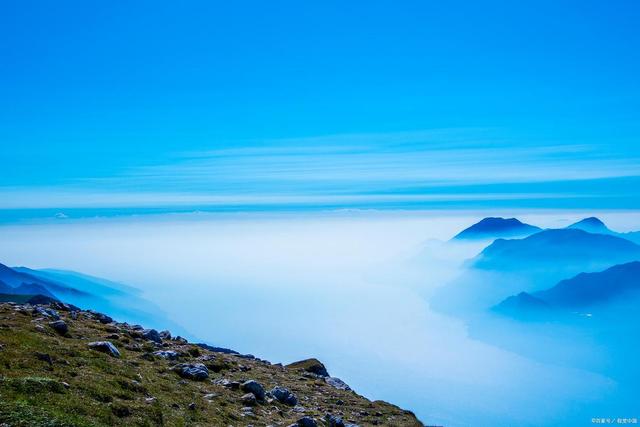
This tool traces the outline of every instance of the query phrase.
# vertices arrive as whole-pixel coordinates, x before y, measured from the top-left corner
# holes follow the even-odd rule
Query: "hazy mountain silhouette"
[[[544,230],[523,239],[497,239],[475,257],[466,263],[466,268],[459,277],[434,292],[431,304],[437,310],[466,317],[485,311],[499,303],[509,296],[524,292],[531,293],[547,289],[565,278],[574,276],[579,273],[600,271],[615,265],[640,260],[640,246],[625,239],[612,235],[590,233],[579,229],[568,228]]]
[[[615,266],[600,272],[590,273],[581,273],[569,279],[563,280],[551,288],[531,294],[525,292],[509,297],[494,307],[494,310],[515,317],[528,317],[533,313],[547,313],[552,308],[560,310],[574,310],[590,308],[604,305],[614,300],[629,297],[634,298],[640,296],[640,260]]]
[[[566,228],[574,229],[578,229],[592,233],[609,234],[613,234],[615,233],[606,226],[599,218],[595,217],[589,217],[570,225]]]
[[[452,240],[480,240],[502,238],[507,238],[524,237],[542,230],[538,227],[524,223],[515,218],[487,217],[467,228],[455,236]]]
[[[529,271],[549,268],[563,270],[569,267],[574,270],[579,267],[577,272],[595,270],[626,262],[633,261],[640,258],[640,246],[630,241],[614,235],[596,234],[574,228],[545,230],[523,239],[514,239],[510,240],[498,239],[486,248],[475,258],[471,262],[471,266],[479,269],[503,271]]]

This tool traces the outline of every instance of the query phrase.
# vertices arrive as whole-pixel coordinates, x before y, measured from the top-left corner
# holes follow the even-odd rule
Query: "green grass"
[[[104,426],[204,426],[289,425],[302,416],[289,407],[275,401],[258,405],[254,410],[255,418],[242,417],[241,391],[228,389],[213,383],[213,379],[224,378],[232,381],[257,380],[268,390],[277,385],[287,387],[295,393],[308,414],[319,420],[327,413],[340,414],[362,426],[373,425],[413,426],[420,425],[412,414],[384,402],[371,402],[353,392],[336,390],[316,378],[305,377],[300,370],[288,369],[236,356],[216,353],[214,360],[204,362],[210,368],[210,379],[205,381],[182,380],[171,368],[173,362],[145,355],[145,351],[128,351],[124,345],[138,343],[147,351],[155,350],[153,346],[120,326],[104,325],[83,315],[76,321],[61,313],[69,328],[69,337],[61,337],[48,327],[46,320],[38,321],[32,315],[16,312],[9,304],[0,304],[0,422],[15,427]],[[121,339],[111,339],[123,355],[120,359],[89,349],[87,342],[104,339],[116,330]],[[169,348],[184,354],[179,362],[197,362],[201,356],[215,354],[189,344],[170,343]],[[36,322],[46,327],[43,333],[36,328]],[[42,360],[44,354],[49,355],[52,363]],[[212,400],[205,399],[206,394],[216,394]],[[195,409],[189,409],[190,403],[195,403]]]

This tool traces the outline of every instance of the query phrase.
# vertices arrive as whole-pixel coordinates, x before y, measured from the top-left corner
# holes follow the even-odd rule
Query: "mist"
[[[501,321],[474,323],[430,307],[431,298],[440,288],[462,276],[464,262],[478,253],[487,242],[459,245],[444,242],[480,217],[479,213],[341,211],[303,214],[188,214],[53,221],[0,227],[0,262],[8,265],[75,270],[134,286],[173,322],[188,332],[189,338],[249,353],[276,363],[316,357],[336,376],[370,399],[383,399],[413,411],[424,423],[451,426],[482,425],[586,425],[596,416],[606,416],[607,403],[621,398],[620,378],[611,378],[605,364],[585,363],[574,366],[556,357],[551,348],[543,358],[514,344],[522,331]],[[580,212],[552,213],[520,216],[541,227],[555,227],[585,216]],[[620,230],[631,229],[637,214],[600,214]],[[596,348],[586,339],[575,347],[587,351]]]

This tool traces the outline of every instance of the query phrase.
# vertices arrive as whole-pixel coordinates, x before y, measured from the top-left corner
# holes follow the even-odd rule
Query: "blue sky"
[[[440,2],[183,2],[46,2],[24,1],[4,5],[0,20],[0,160],[4,169],[0,179],[0,209],[128,208],[133,210],[177,206],[183,209],[212,206],[451,207],[480,206],[631,209],[640,208],[640,30],[640,5],[634,1]]]

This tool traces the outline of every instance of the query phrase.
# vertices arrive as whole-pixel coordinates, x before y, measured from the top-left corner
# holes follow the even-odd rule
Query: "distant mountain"
[[[0,293],[0,302],[13,302],[22,304],[27,303],[34,305],[37,304],[49,304],[58,300],[42,295],[15,294]]]
[[[614,266],[601,272],[579,274],[573,278],[561,281],[556,285],[548,290],[537,292],[533,295],[538,298],[553,306],[569,308],[583,307],[605,303],[615,298],[621,297],[631,292],[640,291],[640,261],[636,261]]]
[[[599,219],[595,217],[589,217],[570,225],[565,228],[574,229],[579,229],[590,233],[609,234],[616,234],[611,230]]]
[[[467,228],[455,236],[452,240],[484,240],[500,238],[509,238],[526,237],[541,230],[541,228],[524,223],[515,218],[487,217]]]
[[[473,267],[486,270],[509,271],[517,270],[521,271],[544,270],[552,269],[562,271],[568,269],[573,270],[580,268],[575,272],[597,270],[621,263],[628,262],[640,259],[640,246],[628,240],[613,235],[595,234],[574,228],[545,230],[523,239],[515,240],[498,239],[482,251],[471,263]]]
[[[41,294],[49,297],[58,298],[63,295],[77,295],[75,296],[89,295],[82,291],[66,286],[63,284],[47,280],[25,272],[21,272],[6,266],[0,263],[0,280],[11,289],[5,289],[6,293],[15,294],[25,294],[30,295]]]
[[[456,279],[434,291],[430,303],[436,310],[460,316],[469,316],[475,313],[482,313],[510,296],[524,291],[535,296],[534,292],[546,289],[564,279],[580,273],[601,271],[615,265],[640,260],[640,246],[627,240],[614,235],[596,234],[577,229],[546,229],[523,239],[497,239],[476,256],[466,263],[466,269]]]
[[[100,278],[71,271],[50,269],[36,270],[25,267],[10,268],[0,263],[0,280],[4,285],[0,284],[0,293],[19,295],[40,295],[44,297],[57,300],[83,308],[109,313],[128,322],[152,325],[170,325],[172,329],[184,336],[189,336],[188,332],[179,326],[166,319],[164,313],[154,304],[142,297],[140,290],[126,285]]]
[[[538,317],[542,314],[546,314],[552,310],[551,306],[541,299],[537,298],[526,292],[521,292],[520,294],[509,297],[493,308],[494,311],[504,314],[521,317]]]
[[[579,229],[592,233],[607,234],[626,239],[640,245],[640,231],[624,232],[617,232],[607,227],[605,223],[598,218],[594,217],[589,217],[570,225],[566,228]]]
[[[635,295],[640,297],[640,261],[636,261],[614,266],[600,272],[590,273],[581,273],[572,278],[561,281],[549,289],[529,294],[525,292],[507,298],[492,309],[492,310],[515,317],[530,317],[532,313],[539,315],[548,313],[551,309],[564,310],[573,310],[591,308],[604,305],[614,300],[621,299]]]

